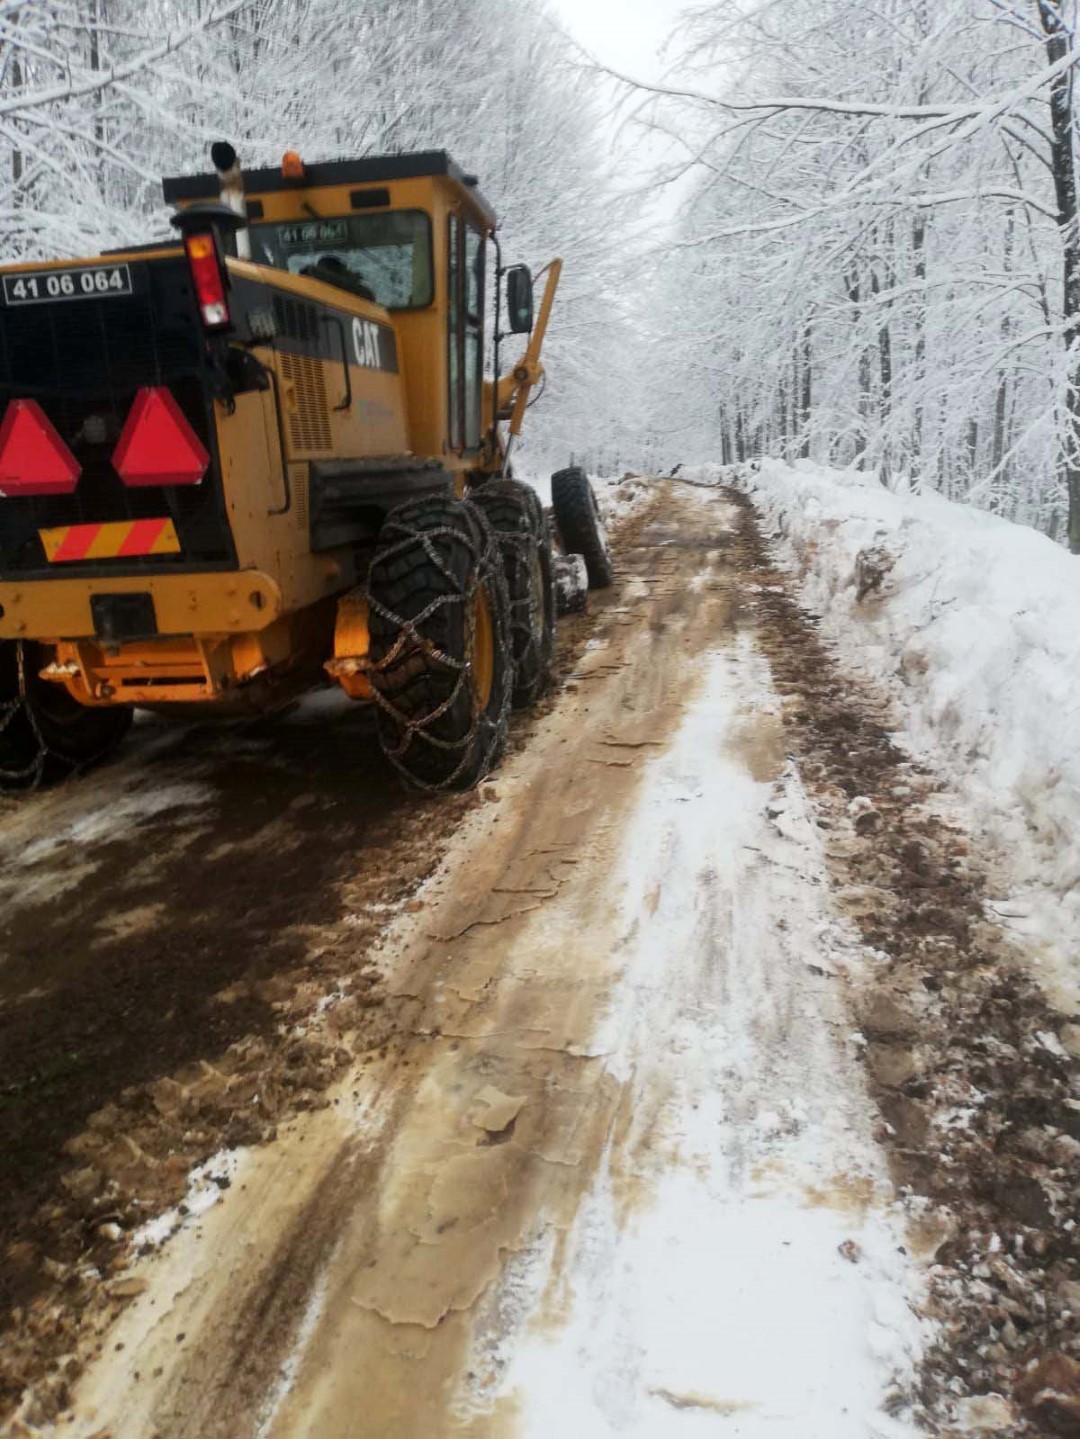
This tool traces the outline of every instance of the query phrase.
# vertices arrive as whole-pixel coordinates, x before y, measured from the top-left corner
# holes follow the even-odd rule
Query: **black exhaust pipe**
[[[243,219],[244,225],[236,231],[237,257],[243,259],[251,259],[250,237],[247,230],[247,219],[243,176],[234,147],[226,141],[212,143],[210,154],[212,162],[218,174],[222,203]]]

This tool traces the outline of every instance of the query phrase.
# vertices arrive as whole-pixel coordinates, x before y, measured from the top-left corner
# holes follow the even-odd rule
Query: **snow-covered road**
[[[1054,1384],[1023,1401],[1008,1387],[1025,1366],[1041,1377],[1068,1312],[1046,1308],[1071,1263],[1059,1238],[1067,1207],[1068,1075],[1053,1042],[1054,1019],[984,918],[980,871],[938,786],[891,745],[879,712],[834,664],[764,555],[748,505],[735,494],[670,484],[649,493],[619,531],[619,584],[563,635],[560,688],[477,797],[416,807],[363,769],[343,791],[340,763],[363,739],[350,720],[317,703],[271,734],[172,744],[151,734],[135,756],[0,822],[0,851],[28,858],[25,886],[7,888],[5,1006],[27,1112],[10,1108],[34,1204],[9,1202],[18,1253],[49,1256],[36,1280],[24,1266],[7,1374],[31,1380],[20,1420],[33,1432],[117,1439],[438,1439],[438,1435],[782,1439],[911,1439],[945,1431],[1021,1435]],[[73,964],[58,941],[70,932],[94,935],[92,970]],[[56,1097],[44,1135],[31,1132],[41,1075]],[[87,1004],[110,1016],[104,1026],[64,1027]],[[48,1054],[49,1019],[76,1078]],[[153,1013],[154,984],[174,996]]]
[[[618,982],[596,1044],[623,1087],[624,1122],[613,1132],[569,1235],[554,1281],[564,1301],[557,1318],[537,1324],[514,1350],[501,1386],[518,1400],[522,1433],[539,1439],[556,1434],[667,1436],[709,1434],[785,1439],[861,1439],[914,1432],[881,1414],[889,1381],[907,1374],[920,1334],[909,1308],[903,1234],[852,1049],[852,1028],[836,992],[830,950],[836,931],[818,836],[797,778],[785,762],[778,701],[751,635],[741,630],[707,653],[700,688],[667,749],[648,763],[616,866]]]
[[[916,1432],[884,1411],[890,1392],[909,1380],[921,1337],[903,1231],[838,978],[859,950],[831,902],[820,833],[785,748],[780,704],[739,592],[736,508],[715,496],[677,491],[625,543],[622,588],[580,654],[561,699],[457,832],[437,874],[388,933],[379,966],[400,1020],[391,1044],[350,1068],[331,1090],[329,1107],[297,1117],[273,1145],[232,1157],[224,1201],[164,1225],[180,1231],[134,1269],[147,1282],[110,1333],[109,1349],[77,1386],[73,1434],[301,1436],[483,1434],[739,1435],[765,1439],[862,1439]]]

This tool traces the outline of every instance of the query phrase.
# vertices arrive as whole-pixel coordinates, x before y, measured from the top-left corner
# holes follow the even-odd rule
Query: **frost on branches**
[[[550,385],[522,451],[526,464],[554,468],[573,458],[594,468],[600,456],[634,452],[618,420],[633,414],[630,327],[618,293],[620,236],[629,219],[608,174],[608,143],[576,54],[537,0],[191,0],[0,0],[0,258],[77,256],[169,234],[160,176],[206,169],[209,143],[230,138],[246,166],[276,164],[287,147],[313,160],[431,148],[448,149],[463,167],[476,173],[503,223],[504,257],[539,266],[556,254],[566,261],[558,312],[545,352]]]
[[[1080,253],[1076,217],[1075,75],[1077,0],[883,0],[871,8],[857,0],[723,0],[697,12],[684,30],[686,84],[653,90],[649,120],[666,129],[699,179],[682,216],[666,284],[673,354],[692,368],[689,415],[700,450],[732,460],[765,451],[870,470],[886,484],[909,479],[1080,544]]]

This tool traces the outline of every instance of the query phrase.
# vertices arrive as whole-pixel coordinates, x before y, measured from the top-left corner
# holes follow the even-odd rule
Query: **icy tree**
[[[26,0],[0,5],[0,240],[5,259],[32,254],[50,257],[82,253],[102,242],[144,239],[145,225],[141,220],[160,177],[152,170],[145,140],[148,130],[177,128],[181,117],[170,101],[170,81],[182,75],[180,57],[202,39],[220,32],[249,5],[249,0],[219,0],[190,7],[167,0]]]
[[[767,449],[871,468],[888,484],[925,483],[1060,534],[1066,515],[1072,548],[1080,550],[1080,412],[1074,114],[1076,0],[884,0],[871,7],[853,0],[787,0],[783,6],[723,0],[697,13],[686,31],[688,83],[652,93],[648,119],[666,127],[700,177],[681,223],[666,283],[679,307],[683,361],[679,392],[693,394],[698,444],[736,456]]]

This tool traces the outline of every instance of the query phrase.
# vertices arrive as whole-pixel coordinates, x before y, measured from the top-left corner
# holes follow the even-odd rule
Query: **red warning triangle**
[[[209,465],[210,457],[170,391],[163,387],[144,387],[138,391],[111,461],[127,487],[199,484]]]
[[[16,399],[9,404],[0,431],[0,497],[68,494],[75,490],[81,470],[80,465],[37,402],[29,399]]]

